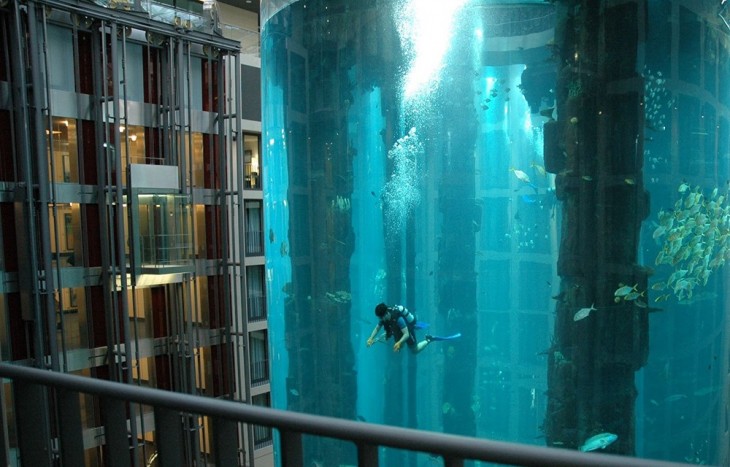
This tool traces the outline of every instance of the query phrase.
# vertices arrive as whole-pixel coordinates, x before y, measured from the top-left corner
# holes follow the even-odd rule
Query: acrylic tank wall
[[[265,220],[269,238],[266,257],[273,405],[278,408],[377,423],[571,449],[594,449],[588,439],[598,435],[609,453],[697,463],[729,465],[730,333],[727,294],[730,251],[730,25],[719,1],[610,1],[496,2],[472,0],[271,0],[262,2],[263,143]],[[406,305],[425,326],[416,336],[462,334],[458,339],[431,342],[420,354],[393,351],[393,340],[365,345],[377,321],[373,308],[381,302]],[[305,454],[311,465],[355,465],[355,448],[340,442],[305,440]],[[432,458],[383,449],[383,465],[432,465]]]

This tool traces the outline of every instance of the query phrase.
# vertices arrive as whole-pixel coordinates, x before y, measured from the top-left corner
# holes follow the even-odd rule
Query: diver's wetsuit
[[[380,322],[386,332],[386,339],[394,335],[396,342],[399,341],[403,334],[401,330],[402,328],[407,327],[409,333],[409,337],[406,342],[410,349],[414,349],[418,342],[415,333],[416,318],[407,308],[401,305],[396,305],[387,308],[390,314],[390,319],[386,321],[382,319]]]

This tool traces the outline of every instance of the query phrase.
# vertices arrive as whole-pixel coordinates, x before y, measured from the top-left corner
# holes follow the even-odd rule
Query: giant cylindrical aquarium
[[[477,0],[263,0],[262,5],[263,143],[265,220],[268,237],[266,264],[273,406],[288,410],[474,437],[693,463],[730,465],[730,332],[728,299],[730,244],[730,13],[720,1],[584,0],[517,2]],[[397,332],[371,335],[379,321],[374,308],[381,303],[405,306],[417,323],[409,329],[420,345],[396,347]],[[331,440],[304,440],[307,465],[335,466],[357,464],[354,446]],[[430,457],[382,448],[382,465],[433,465]]]

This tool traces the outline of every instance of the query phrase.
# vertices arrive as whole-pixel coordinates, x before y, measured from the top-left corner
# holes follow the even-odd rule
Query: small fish
[[[587,175],[583,175],[581,178],[586,181],[591,181],[594,179],[591,176]]]
[[[574,318],[573,316],[574,321],[578,321],[583,319],[589,316],[591,312],[596,310],[598,309],[594,307],[594,303],[589,307],[582,308],[575,313]]]
[[[615,434],[606,432],[598,434],[587,439],[579,449],[581,451],[585,452],[592,451],[598,449],[605,449],[609,445],[616,441],[619,437]]]
[[[669,403],[678,401],[687,398],[687,395],[683,394],[672,394],[674,395],[667,396],[664,400],[664,402]]]
[[[619,288],[614,293],[615,297],[624,297],[633,292],[637,291],[636,287],[638,286],[638,283],[632,287],[627,285],[619,284]]]
[[[275,241],[275,234],[272,228],[271,230],[270,228],[269,233],[269,237],[270,243],[274,243]]]
[[[528,175],[523,171],[518,169],[512,168],[510,168],[510,171],[514,173],[514,174],[519,180],[524,182],[526,183],[530,183],[530,179]]]
[[[534,161],[531,162],[531,167],[535,169],[541,176],[546,176],[546,171],[544,167],[542,165],[538,164]]]
[[[666,287],[666,283],[664,282],[658,282],[654,284],[651,287],[652,290],[660,291],[665,289]]]
[[[634,179],[632,178],[625,178],[624,181],[626,184],[631,185],[635,185],[636,183]]]
[[[658,296],[654,299],[655,304],[656,303],[662,302],[668,300],[671,294],[666,294]]]
[[[645,292],[631,291],[622,298],[626,301],[633,301],[641,297],[643,297],[644,293]]]
[[[656,228],[652,236],[654,240],[658,239],[665,234],[666,234],[666,229],[664,226],[660,225],[660,226]]]

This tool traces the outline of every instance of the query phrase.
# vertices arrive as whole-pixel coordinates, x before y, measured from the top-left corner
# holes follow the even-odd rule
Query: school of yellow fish
[[[693,187],[683,182],[678,189],[680,196],[672,210],[661,210],[658,214],[659,226],[653,231],[653,238],[661,243],[662,247],[655,260],[656,265],[666,264],[672,267],[673,271],[666,281],[654,283],[651,288],[664,294],[655,297],[655,302],[665,301],[673,294],[678,300],[691,299],[695,288],[706,285],[712,273],[724,265],[726,259],[730,258],[730,210],[727,193],[721,194],[716,187],[708,197],[704,195],[700,187]]]

